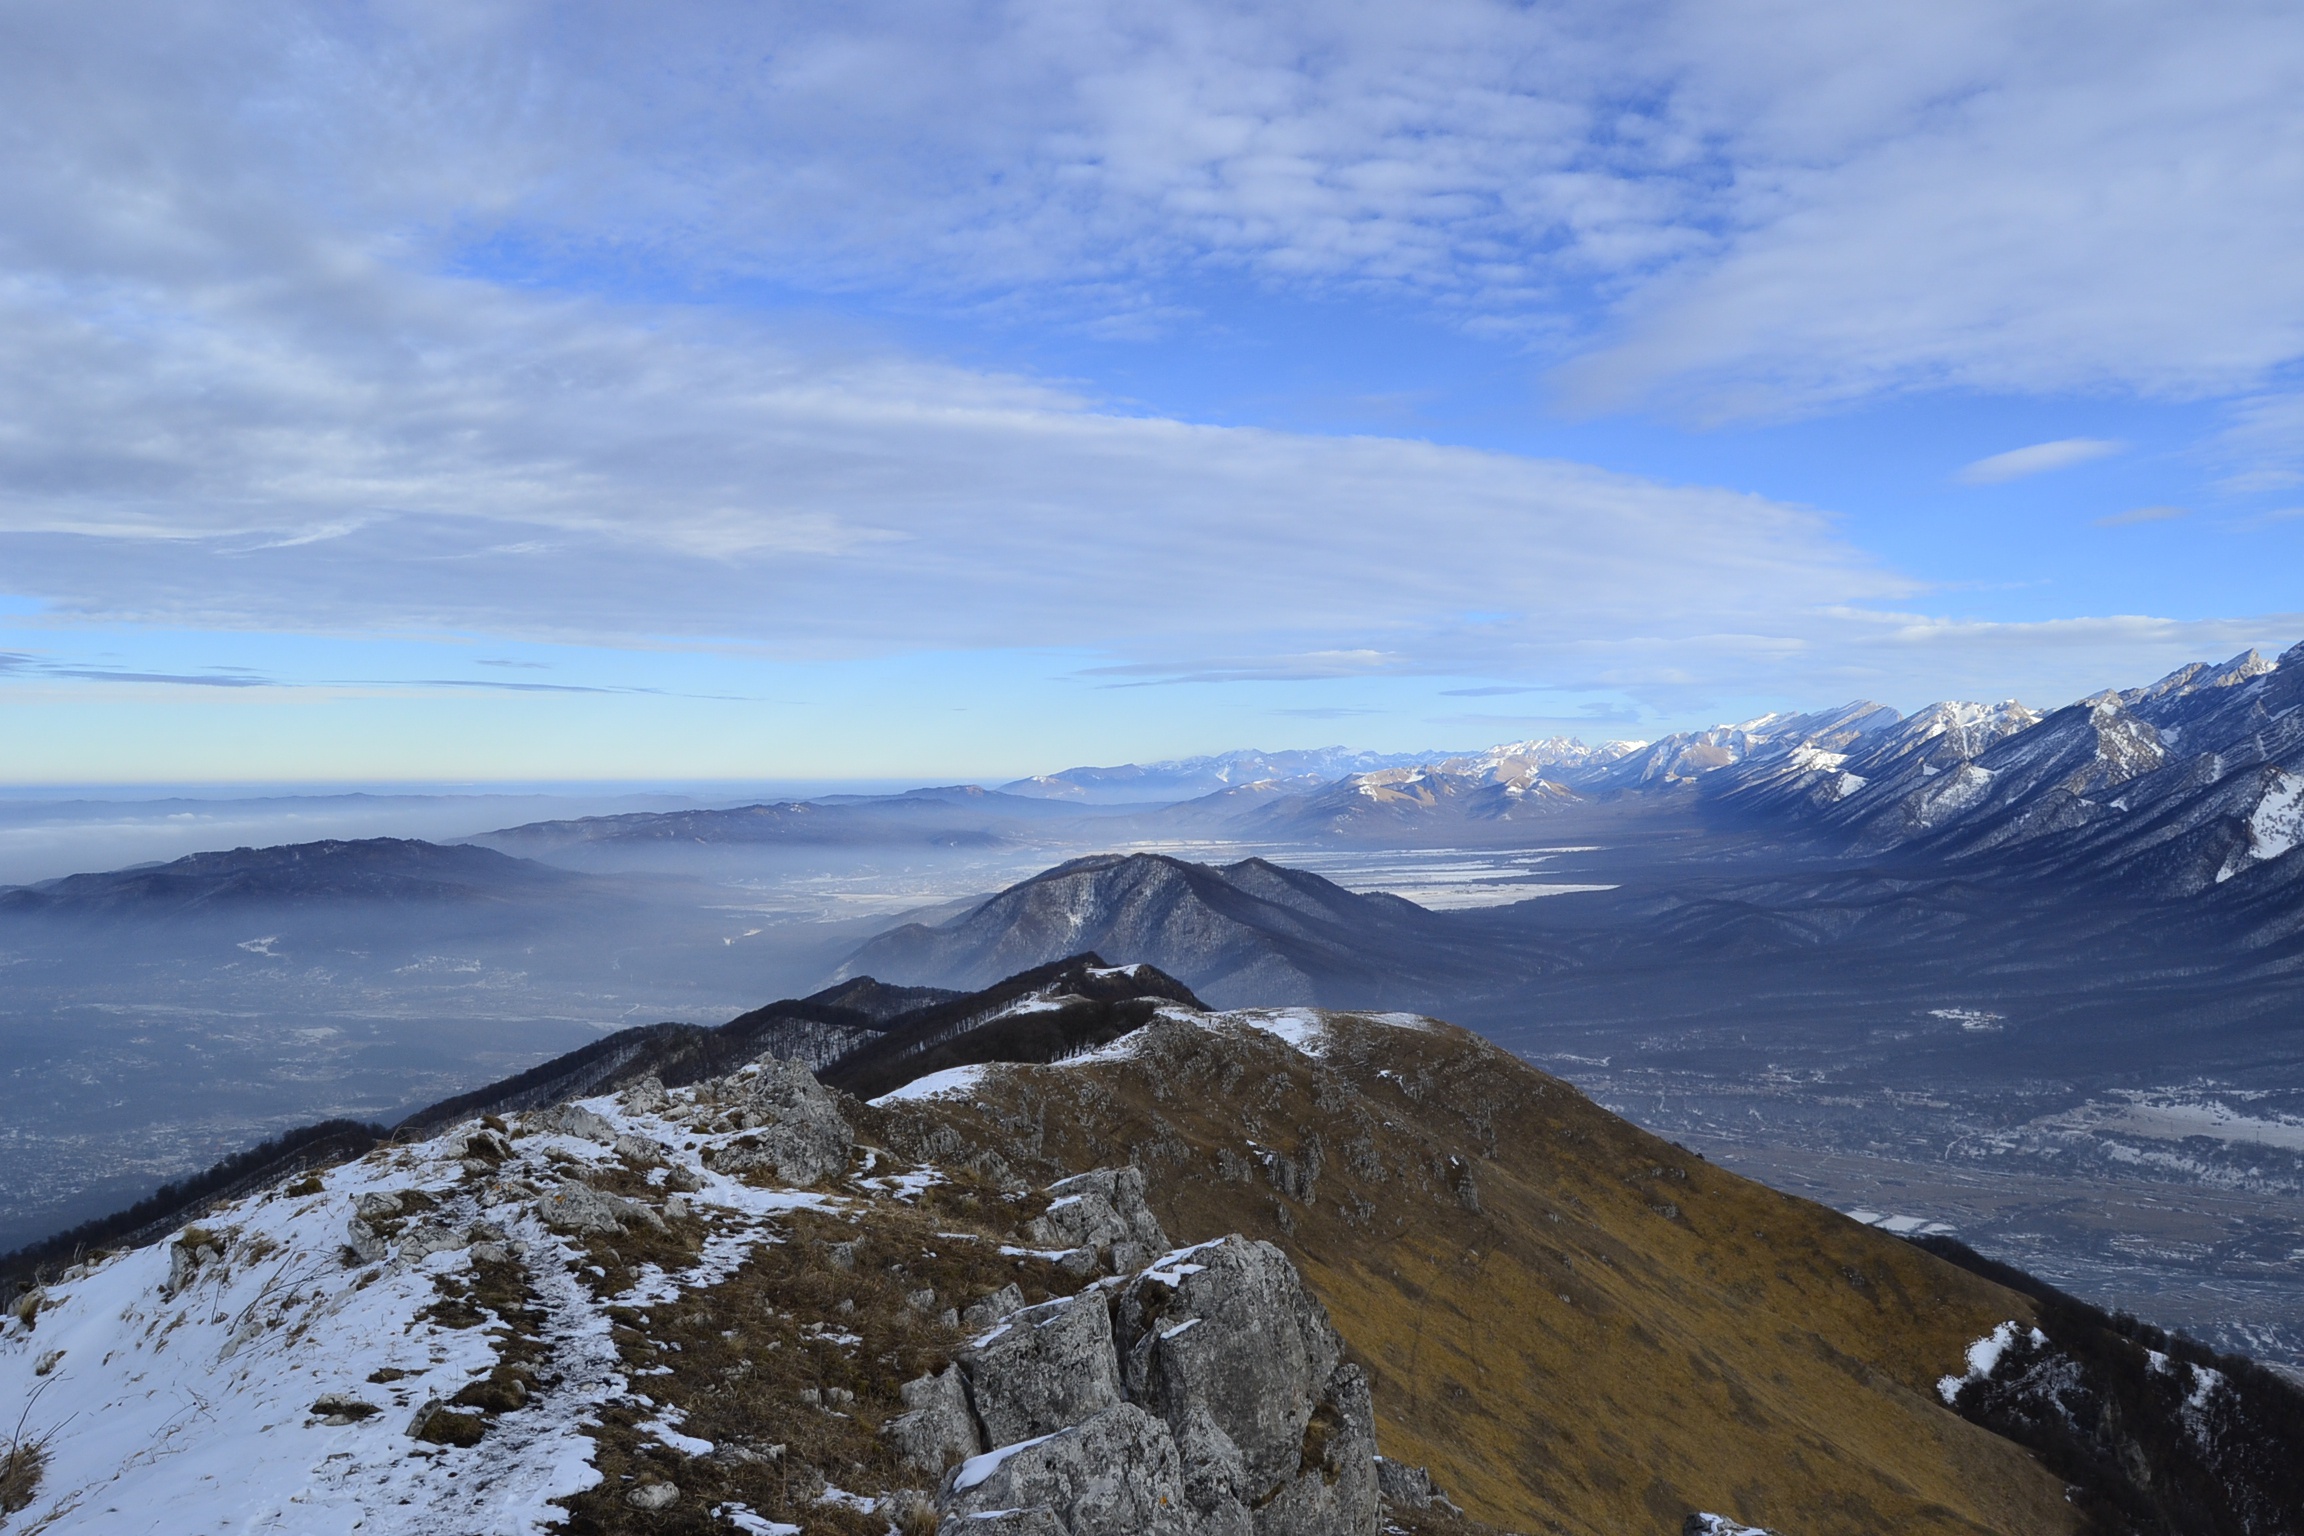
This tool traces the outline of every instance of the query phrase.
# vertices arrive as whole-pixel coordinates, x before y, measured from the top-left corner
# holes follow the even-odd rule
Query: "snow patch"
[[[1938,1382],[1939,1394],[1947,1405],[1956,1403],[1960,1391],[1971,1382],[1988,1380],[2007,1351],[2027,1334],[2021,1325],[2011,1320],[1997,1325],[1992,1333],[1971,1343],[1966,1352],[1967,1373],[1963,1376],[1944,1375]],[[2050,1340],[2040,1329],[2028,1329],[2030,1341],[2036,1348],[2046,1347]]]
[[[1021,1452],[1056,1438],[1056,1433],[1022,1441],[981,1454],[965,1461],[956,1474],[953,1486],[956,1491],[964,1491],[979,1485],[991,1477],[1006,1460]]]
[[[985,1064],[970,1064],[929,1073],[871,1101],[875,1106],[896,1102],[960,1095],[975,1090],[989,1070]]]

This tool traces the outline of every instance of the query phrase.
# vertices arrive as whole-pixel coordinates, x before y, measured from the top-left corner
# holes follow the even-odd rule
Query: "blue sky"
[[[2070,697],[2304,633],[2304,27],[2284,5],[1711,3],[1226,6],[406,4],[10,7],[0,34],[0,689],[4,783],[982,777],[1253,745],[1463,746],[1550,732],[1629,737],[1846,698]]]

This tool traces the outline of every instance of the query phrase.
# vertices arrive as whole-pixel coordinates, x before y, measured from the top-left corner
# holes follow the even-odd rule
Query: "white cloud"
[[[1977,485],[2001,483],[2094,460],[2120,452],[2123,445],[2115,441],[2080,438],[2044,442],[1982,458],[1965,466],[1957,477],[1963,483]]]
[[[6,170],[17,258],[50,272],[133,261],[188,279],[248,283],[248,245],[323,275],[348,239],[389,238],[403,259],[589,280],[622,271],[952,303],[1116,333],[1179,323],[1208,274],[1241,275],[1292,293],[1402,295],[1561,356],[1607,337],[1561,378],[1585,404],[1672,399],[1711,416],[1808,410],[1883,391],[1943,386],[2027,393],[2111,389],[2184,397],[2253,388],[2304,345],[2304,32],[2282,4],[1954,0],[1928,7],[1855,7],[1810,0],[1521,5],[1486,0],[1233,7],[1021,0],[999,7],[700,5],[671,11],[481,0],[341,14],[246,0],[217,8],[18,8],[0,71],[21,134]]]
[[[1334,439],[1131,416],[1032,379],[938,363],[718,307],[619,298],[730,279],[1132,325],[1188,309],[1201,274],[1241,274],[1297,292],[1403,295],[1561,347],[1616,303],[1629,329],[1577,376],[1596,399],[1679,393],[1708,409],[1790,409],[1913,384],[2186,391],[2231,387],[2298,351],[2296,30],[2272,10],[1951,6],[1896,12],[1754,0],[1708,8],[1335,5],[1259,11],[1018,3],[1006,9],[407,5],[349,15],[253,1],[216,7],[17,7],[0,20],[0,88],[19,130],[0,143],[0,526],[10,583],[68,619],[720,645],[815,657],[925,648],[1096,646],[1133,677],[1307,678],[1409,672],[1580,679],[1648,699],[1872,681],[1902,699],[1924,663],[1988,635],[2011,654],[2056,653],[2062,632],[1877,620],[1872,607],[1918,597],[1810,509],[1553,462],[1376,437]],[[2207,634],[2178,627],[2118,641],[2138,656]]]
[[[2113,528],[2184,519],[2192,515],[2188,508],[2170,505],[2148,505],[2097,518],[2094,523],[2100,527]]]

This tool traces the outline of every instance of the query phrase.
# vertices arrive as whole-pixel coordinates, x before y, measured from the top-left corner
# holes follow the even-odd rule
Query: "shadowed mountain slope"
[[[420,903],[507,901],[559,893],[581,883],[580,877],[485,848],[441,845],[409,839],[379,838],[348,841],[328,841],[195,854],[164,864],[100,873],[78,874],[0,892],[0,913],[142,919],[252,906],[357,901]]]
[[[1016,972],[1090,949],[1116,964],[1145,963],[1174,976],[1212,1003],[1331,1002],[1380,1007],[1431,994],[1437,985],[1456,996],[1497,971],[1501,959],[1493,950],[1467,942],[1461,929],[1399,897],[1355,894],[1316,876],[1254,858],[1218,868],[1150,854],[1096,856],[1066,863],[1002,892],[966,915],[935,928],[910,924],[869,940],[842,965],[841,975],[869,974],[910,982],[977,988]]]
[[[1110,967],[1093,953],[1073,956],[1011,977],[980,992],[957,996],[893,1020],[884,1032],[863,1040],[818,1072],[825,1084],[863,1098],[872,1098],[933,1072],[991,1062],[1048,1062],[1100,1046],[1147,1023],[1163,1003],[1198,1010],[1204,1007],[1188,988],[1148,964]]]

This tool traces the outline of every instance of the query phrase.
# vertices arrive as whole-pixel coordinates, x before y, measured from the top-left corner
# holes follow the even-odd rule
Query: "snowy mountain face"
[[[2193,663],[2146,687],[2104,693],[2041,716],[2019,704],[1942,703],[1887,725],[1865,722],[1839,746],[1802,719],[1796,726],[1769,719],[1663,741],[1602,775],[1648,786],[1693,777],[1707,798],[1767,825],[1842,839],[1848,852],[2010,863],[2010,869],[2113,882],[2130,894],[2180,896],[2225,883],[2282,858],[2298,843],[2298,785],[2304,776],[2304,645],[2271,662],[2252,651],[2219,666]]]
[[[1697,779],[1743,762],[1784,758],[1802,749],[1825,753],[1841,753],[1862,736],[1894,724],[1900,716],[1893,708],[1868,701],[1858,701],[1833,710],[1801,714],[1771,714],[1737,724],[1664,737],[1640,749],[1622,754],[1583,777],[1594,788],[1621,789],[1658,788]]]

